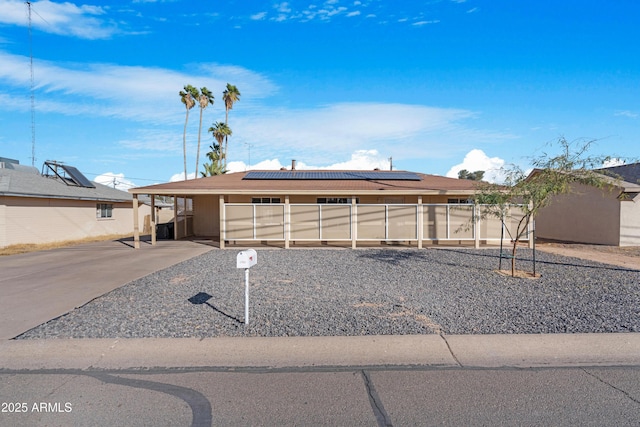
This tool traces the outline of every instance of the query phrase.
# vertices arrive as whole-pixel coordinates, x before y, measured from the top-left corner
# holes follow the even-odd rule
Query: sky
[[[463,0],[189,1],[183,0],[31,1],[31,12],[23,0],[0,0],[0,155],[41,169],[44,160],[56,160],[76,167],[90,179],[123,189],[183,179],[183,140],[186,112],[178,93],[186,84],[210,89],[216,101],[203,111],[199,171],[213,138],[207,130],[214,122],[226,120],[222,93],[228,83],[236,85],[242,95],[229,114],[228,123],[233,133],[229,139],[228,158],[230,171],[289,168],[294,158],[299,169],[385,169],[404,170],[455,177],[460,169],[485,171],[485,179],[499,180],[498,168],[515,163],[526,170],[532,159],[558,149],[558,138],[579,142],[593,141],[589,154],[638,159],[640,152],[640,5],[639,1]],[[190,109],[186,132],[188,177],[195,176],[200,108]]]

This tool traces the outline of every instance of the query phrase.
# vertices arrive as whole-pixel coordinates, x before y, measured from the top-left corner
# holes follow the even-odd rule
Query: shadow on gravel
[[[193,296],[188,299],[189,302],[195,305],[206,305],[213,309],[216,312],[226,317],[239,323],[243,323],[241,320],[237,318],[226,313],[207,301],[213,297],[207,293],[203,292],[199,292],[199,293]]]
[[[425,256],[423,252],[408,250],[384,249],[374,250],[364,252],[359,255],[359,257],[387,263],[394,265],[398,265],[404,262],[419,260],[425,260]]]
[[[536,264],[556,265],[561,266],[586,268],[600,270],[620,271],[631,272],[640,271],[636,269],[614,266],[605,263],[594,261],[583,261],[585,263],[548,261],[537,258],[536,260]],[[475,257],[485,257],[499,259],[499,253],[489,253],[464,251],[455,249],[437,249],[440,250],[445,250]],[[528,251],[526,255],[522,254],[517,256],[517,262],[533,262],[531,250],[526,249],[524,250]],[[576,258],[559,255],[553,255],[558,257],[569,258],[580,260]],[[547,252],[538,251],[538,257],[540,253],[547,254]],[[600,264],[595,266],[593,263]]]

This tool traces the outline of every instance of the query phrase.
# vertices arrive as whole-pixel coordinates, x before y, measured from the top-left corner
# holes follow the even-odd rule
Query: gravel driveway
[[[18,338],[211,337],[218,336],[301,336],[447,333],[451,334],[640,332],[640,271],[571,258],[537,251],[537,271],[543,277],[534,279],[504,277],[496,273],[499,257],[498,249],[326,249],[258,250],[258,265],[251,269],[250,324],[244,325],[244,271],[236,268],[236,250],[214,250],[125,285],[59,318],[26,332]],[[531,271],[532,250],[520,248],[518,268]]]

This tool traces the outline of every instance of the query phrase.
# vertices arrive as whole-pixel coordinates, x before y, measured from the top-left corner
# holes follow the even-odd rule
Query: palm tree
[[[219,122],[215,122],[212,127],[208,128],[208,132],[212,133],[218,144],[221,148],[223,141],[229,136],[233,134],[231,130],[226,123]],[[226,159],[226,151],[224,151],[219,155],[223,161],[223,171],[227,172],[226,171],[227,162]]]
[[[228,125],[228,112],[232,109],[235,102],[239,101],[240,97],[240,92],[236,86],[231,84],[227,83],[226,88],[223,92],[223,98],[225,105],[225,125]],[[228,135],[225,139],[224,152],[225,170],[226,168],[226,157],[228,145]]]
[[[200,108],[200,116],[199,125],[198,140],[196,156],[196,167],[195,169],[197,173],[199,162],[199,157],[201,137],[202,121],[203,112],[207,107],[209,105],[214,103],[214,97],[211,91],[209,91],[206,87],[202,87],[199,94],[197,98]]]
[[[183,135],[183,145],[184,167],[184,179],[187,180],[186,143],[186,133],[189,114],[190,109],[195,106],[195,100],[198,96],[198,92],[196,88],[191,85],[186,85],[182,88],[185,90],[180,91],[179,94],[181,98],[181,102],[185,105],[186,109],[186,115],[184,128]]]
[[[218,175],[225,173],[221,161],[220,145],[215,143],[209,146],[210,150],[206,155],[211,162],[203,164],[204,170],[201,174],[203,178],[204,177]]]

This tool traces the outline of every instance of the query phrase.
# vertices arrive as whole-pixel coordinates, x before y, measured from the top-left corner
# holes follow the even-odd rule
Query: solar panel
[[[399,171],[306,171],[289,170],[285,171],[249,171],[243,179],[248,180],[399,180],[420,181],[419,175],[413,172]]]
[[[76,168],[72,166],[64,165],[60,165],[74,182],[76,182],[78,186],[90,188],[95,188],[95,185],[90,181]]]
[[[95,188],[95,185],[84,176],[77,168],[54,161],[45,161],[43,167],[47,167],[51,171],[61,180],[66,184],[89,188]],[[59,172],[58,168],[62,169],[63,173]],[[43,175],[45,175],[44,170],[43,171]]]

